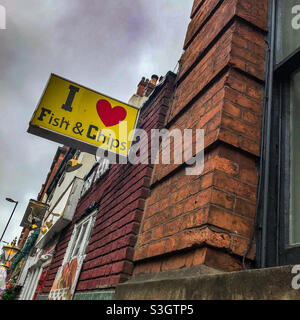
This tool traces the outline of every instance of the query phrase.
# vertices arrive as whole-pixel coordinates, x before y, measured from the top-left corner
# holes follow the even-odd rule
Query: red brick
[[[135,275],[138,274],[157,273],[161,270],[161,261],[155,262],[157,261],[151,261],[149,262],[145,262],[141,264],[137,264],[134,269],[134,273]]]
[[[230,102],[228,101],[226,101],[224,102],[223,111],[236,118],[240,118],[242,114],[242,113],[241,109],[236,106]]]
[[[231,175],[234,176],[238,175],[239,173],[239,167],[238,163],[228,159],[222,157],[216,156],[214,159],[215,169]]]
[[[211,195],[211,203],[214,204],[218,205],[230,210],[233,210],[235,201],[235,197],[234,197],[231,195],[220,190],[214,189],[213,187]]]
[[[206,204],[210,201],[211,194],[211,190],[209,189],[205,191],[203,191],[201,192],[195,195],[194,195],[187,200],[184,205],[184,213],[189,212],[194,210],[205,205]]]
[[[198,11],[195,13],[195,8],[199,8],[199,4],[195,3],[195,7],[193,8],[192,15],[193,17],[189,25],[188,28],[184,45],[184,49],[186,49],[187,45],[200,27],[219,2],[219,0],[213,0],[209,1],[204,1],[204,2]],[[221,22],[225,20],[223,16],[223,20],[218,21],[219,23],[214,22],[210,22],[216,25],[220,25],[219,28],[222,29]],[[210,24],[206,24],[207,27]],[[194,12],[195,14],[194,16],[193,16]]]
[[[242,265],[240,259],[237,258],[232,256],[227,253],[215,250],[211,248],[208,248],[206,253],[205,260],[205,265],[209,266],[210,267],[215,268],[229,272],[240,270],[242,270]]]
[[[208,174],[207,174],[201,177],[200,182],[200,189],[202,189],[202,190],[207,188],[213,185],[213,180],[214,174],[212,173]]]
[[[194,254],[193,263],[194,266],[200,265],[204,263],[207,250],[207,248],[203,247],[205,248],[200,248],[195,250]]]
[[[221,173],[217,172],[216,172],[214,176],[214,184],[215,186],[234,194],[246,198],[250,200],[256,200],[256,187],[244,183],[236,179],[227,176]]]
[[[248,249],[248,247],[250,244],[250,240],[247,238],[242,237],[237,235],[231,235],[231,250],[233,254],[239,255],[243,257]],[[253,241],[250,248],[248,255],[247,253],[247,258],[253,260],[254,258],[255,245],[255,241]]]
[[[199,8],[200,5],[203,4],[204,0],[195,0],[193,4],[193,5],[190,17],[192,18]]]
[[[152,243],[148,245],[147,257],[152,257],[163,254],[164,252],[166,241],[167,240],[160,240],[160,241]]]
[[[201,89],[206,85],[229,63],[230,59],[230,50],[231,48],[230,43],[232,36],[233,29],[231,28],[226,32],[211,50],[207,54],[205,58],[200,61],[197,65],[182,82],[177,89],[174,96],[174,100],[169,117],[169,121],[200,92]],[[183,60],[181,69],[182,67],[183,69],[186,62]],[[222,55],[218,54],[222,51]]]
[[[253,225],[253,220],[248,219],[235,215],[230,212],[220,208],[211,205],[210,209],[208,222],[213,225],[228,231],[248,237],[250,237]]]
[[[184,253],[183,255],[177,254],[177,255],[169,257],[162,262],[161,271],[167,271],[171,270],[178,269],[185,267],[186,261],[186,256]]]
[[[267,26],[267,16],[268,12],[267,8],[268,2],[267,0],[239,0],[238,3],[237,10],[237,14],[241,17],[257,26],[262,29],[266,30]]]
[[[260,152],[259,141],[254,141],[245,137],[240,137],[239,140],[239,144],[240,148],[244,150],[257,156],[261,155],[260,154]]]
[[[256,209],[255,204],[256,203],[250,202],[240,198],[236,198],[235,208],[234,210],[238,215],[242,215],[249,218],[254,218]]]
[[[191,228],[200,227],[207,223],[208,222],[209,208],[208,206],[207,206],[200,209],[198,209],[187,217],[188,218],[189,218],[186,225],[186,228]]]

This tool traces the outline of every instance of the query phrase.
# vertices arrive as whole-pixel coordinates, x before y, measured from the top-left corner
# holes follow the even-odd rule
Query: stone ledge
[[[296,275],[291,273],[292,266],[277,267],[262,269],[256,269],[226,273],[221,273],[205,266],[200,266],[191,268],[158,274],[142,275],[135,276],[125,283],[118,285],[113,299],[120,300],[293,300],[300,300],[300,289],[296,290],[291,287],[292,278]]]

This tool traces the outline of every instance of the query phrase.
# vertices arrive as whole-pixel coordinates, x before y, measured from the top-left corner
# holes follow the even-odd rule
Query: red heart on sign
[[[110,103],[108,101],[104,100],[99,100],[97,103],[97,112],[100,118],[106,127],[108,127],[116,125],[123,121],[126,117],[127,113],[125,109],[123,107],[117,106],[113,108],[112,108]]]

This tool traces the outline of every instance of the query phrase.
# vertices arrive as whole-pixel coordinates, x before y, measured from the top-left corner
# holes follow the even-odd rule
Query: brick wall
[[[112,287],[129,278],[133,270],[133,255],[142,216],[146,199],[150,193],[149,189],[153,166],[149,165],[120,165],[116,164],[111,166],[109,171],[79,202],[71,225],[62,232],[45,284],[43,293],[49,292],[57,272],[62,263],[75,223],[81,216],[86,208],[94,201],[101,200],[96,220],[86,252],[86,257],[83,264],[77,287],[76,292]],[[152,128],[163,128],[173,90],[175,75],[168,72],[165,82],[157,87],[141,112],[139,126],[149,133]]]
[[[267,0],[195,0],[185,41],[183,54],[180,61],[180,67],[176,81],[176,89],[166,125],[170,129],[205,129],[205,163],[204,170],[199,176],[186,176],[184,165],[156,165],[151,183],[151,194],[147,200],[141,228],[134,254],[135,267],[134,274],[164,271],[203,264],[219,269],[229,271],[242,269],[242,258],[247,249],[253,228],[255,212],[258,175],[256,164],[259,158],[261,118],[263,99],[265,52],[265,37],[267,22]],[[249,265],[254,258],[254,244],[246,258]]]

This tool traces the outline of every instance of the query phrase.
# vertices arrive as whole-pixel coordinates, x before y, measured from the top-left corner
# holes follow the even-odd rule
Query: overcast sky
[[[10,197],[20,202],[3,240],[10,242],[21,233],[20,223],[30,198],[36,199],[41,187],[44,182],[59,144],[26,133],[31,116],[51,73],[57,74],[90,88],[126,102],[136,90],[137,84],[143,76],[150,78],[152,74],[165,75],[169,70],[173,71],[182,53],[182,49],[191,11],[193,0],[19,0],[0,0],[0,4],[6,8],[7,30],[0,30],[0,188],[0,237],[8,220],[14,205],[6,201],[4,197]]]

